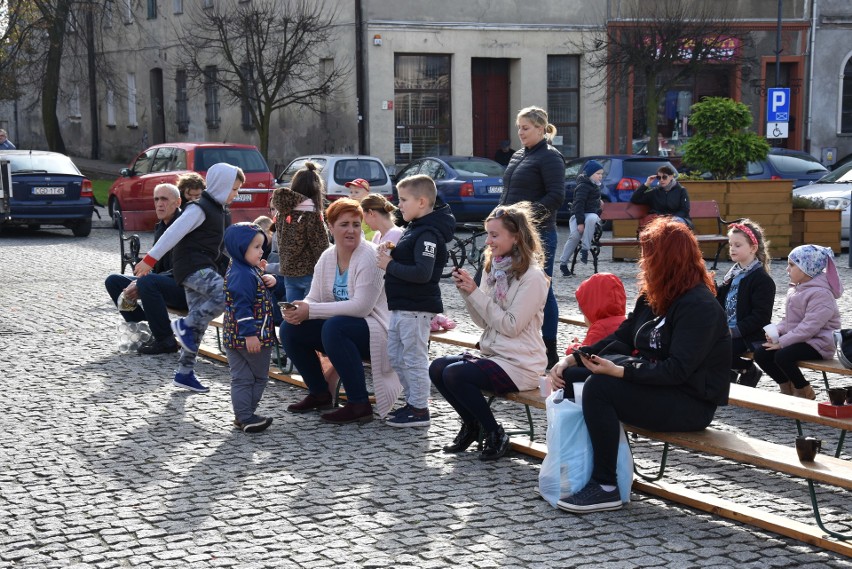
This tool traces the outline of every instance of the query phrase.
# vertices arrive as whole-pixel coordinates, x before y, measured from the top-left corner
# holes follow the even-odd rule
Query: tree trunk
[[[646,99],[645,104],[646,123],[649,139],[647,145],[647,154],[650,156],[659,156],[657,116],[658,112],[659,99],[656,87],[656,74],[646,74],[645,78],[646,82]]]
[[[263,111],[259,118],[260,118],[260,124],[256,125],[258,131],[260,147],[259,149],[265,160],[269,163],[268,153],[270,132],[271,115],[271,111],[268,107],[264,105]]]
[[[97,78],[96,69],[96,56],[94,36],[94,24],[93,5],[88,5],[86,13],[86,46],[89,84],[91,143],[90,158],[95,159],[100,159],[99,127]]]
[[[67,153],[63,140],[57,115],[57,108],[59,100],[59,81],[65,34],[70,7],[69,0],[58,0],[55,6],[54,16],[47,30],[48,38],[48,50],[46,57],[45,75],[42,90],[42,117],[46,141],[49,149],[56,152]]]

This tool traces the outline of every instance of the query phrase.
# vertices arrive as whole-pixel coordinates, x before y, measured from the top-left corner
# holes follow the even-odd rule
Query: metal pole
[[[852,269],[852,227],[850,230],[850,238],[848,242],[848,267]],[[852,222],[852,208],[850,208],[850,222]],[[850,201],[852,201],[852,192],[850,192]],[[841,248],[842,246],[842,234],[841,236]]]
[[[780,87],[780,63],[781,45],[782,23],[782,12],[783,0],[778,0],[778,4],[777,27],[776,31],[775,70],[775,83],[774,87]]]

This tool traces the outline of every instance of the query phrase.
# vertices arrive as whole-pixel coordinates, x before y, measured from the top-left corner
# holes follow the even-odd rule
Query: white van
[[[281,172],[276,180],[276,186],[288,186],[294,174],[308,162],[316,164],[326,186],[327,197],[330,201],[349,196],[349,190],[344,184],[359,178],[369,181],[371,192],[381,194],[390,201],[393,197],[393,184],[386,168],[378,158],[372,156],[358,155],[318,155],[300,156],[295,159]]]

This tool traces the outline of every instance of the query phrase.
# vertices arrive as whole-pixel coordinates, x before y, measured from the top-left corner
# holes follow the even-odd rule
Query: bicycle
[[[474,275],[474,279],[477,283],[480,282],[485,246],[484,242],[481,246],[477,243],[478,238],[484,236],[486,232],[482,223],[466,223],[462,226],[467,230],[471,231],[471,235],[465,238],[457,237],[453,238],[452,245],[448,249],[448,259],[442,277],[447,278],[451,276],[452,272],[456,266],[462,267],[467,263],[475,269]]]

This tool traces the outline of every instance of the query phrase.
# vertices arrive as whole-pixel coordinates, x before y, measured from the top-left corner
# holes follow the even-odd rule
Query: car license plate
[[[33,187],[33,195],[65,195],[65,187]]]
[[[233,201],[234,202],[251,202],[253,197],[253,194],[238,194]]]
[[[503,186],[488,186],[488,193],[491,194],[499,194],[503,192]]]

